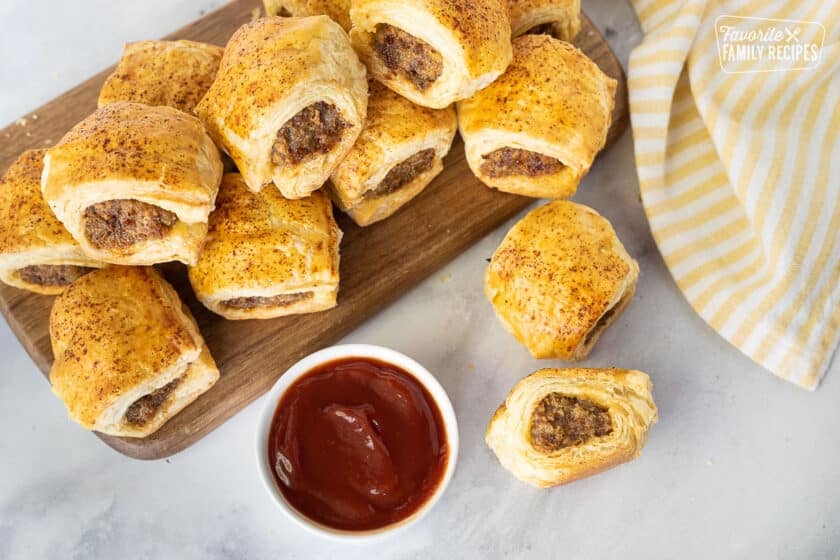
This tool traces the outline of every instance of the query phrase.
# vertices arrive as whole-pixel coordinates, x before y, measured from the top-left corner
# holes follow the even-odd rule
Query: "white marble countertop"
[[[629,133],[598,161],[575,198],[607,215],[643,270],[636,297],[624,315],[604,336],[585,364],[642,369],[653,377],[660,418],[640,459],[601,475],[545,492],[523,485],[501,468],[482,440],[488,417],[518,379],[549,362],[538,362],[501,329],[480,290],[485,263],[508,227],[501,228],[345,339],[391,346],[419,360],[437,375],[451,397],[460,421],[461,451],[457,472],[446,494],[429,516],[406,534],[370,549],[321,542],[288,522],[263,491],[255,468],[254,431],[262,398],[190,449],[164,461],[140,462],[122,457],[67,419],[64,409],[4,323],[0,320],[0,559],[139,558],[369,558],[506,558],[511,557],[616,558],[837,558],[840,553],[840,362],[837,358],[818,392],[808,393],[773,377],[718,337],[688,306],[666,270],[652,240],[639,200]],[[0,122],[10,122],[118,59],[123,41],[160,37],[222,3],[208,0],[36,2],[4,0],[0,5]],[[624,60],[641,37],[630,6],[611,0],[584,0],[584,7]]]

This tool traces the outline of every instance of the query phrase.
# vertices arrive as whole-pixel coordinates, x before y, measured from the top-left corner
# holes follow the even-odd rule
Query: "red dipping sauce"
[[[449,452],[443,420],[437,405],[424,386],[409,373],[394,365],[369,358],[342,358],[315,367],[290,385],[279,401],[269,431],[268,458],[275,482],[287,501],[302,514],[323,525],[344,530],[371,530],[396,523],[412,515],[434,494],[445,474]]]

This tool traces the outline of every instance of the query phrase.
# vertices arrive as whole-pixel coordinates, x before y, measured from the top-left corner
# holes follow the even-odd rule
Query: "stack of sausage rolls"
[[[22,289],[56,297],[49,321],[55,360],[50,375],[53,389],[78,424],[105,434],[145,438],[216,383],[220,374],[192,315],[154,265],[175,260],[185,264],[196,299],[213,312],[229,320],[262,319],[326,310],[338,304],[340,231],[333,216],[333,204],[362,227],[387,219],[426,189],[443,168],[457,131],[461,133],[470,170],[488,187],[525,196],[563,199],[572,196],[604,143],[611,121],[616,83],[570,43],[580,28],[579,0],[265,0],[266,16],[240,27],[224,48],[191,41],[147,41],[128,44],[116,69],[102,86],[98,108],[48,150],[24,152],[0,180],[0,281]],[[537,356],[581,360],[631,299],[639,269],[606,221],[591,209],[559,200],[531,213],[509,233],[489,265],[484,289],[504,325]],[[521,394],[533,377],[545,388],[523,408],[514,392],[493,419],[487,440],[506,466],[524,480],[543,486],[574,479],[575,473],[560,473],[544,455],[567,456],[571,447],[583,445],[596,466],[633,458],[655,416],[646,376],[640,372],[582,370],[577,375],[545,373],[523,380],[514,391]],[[646,403],[643,412],[603,397],[605,388],[632,386]],[[567,412],[591,424],[576,438],[557,433],[574,425],[553,420]],[[626,430],[637,416],[645,426]]]

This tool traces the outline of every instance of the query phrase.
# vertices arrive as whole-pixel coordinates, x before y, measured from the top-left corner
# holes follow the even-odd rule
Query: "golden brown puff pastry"
[[[216,81],[196,110],[216,142],[232,157],[249,188],[256,191],[273,182],[286,198],[302,198],[321,187],[355,141],[365,120],[367,100],[366,72],[340,26],[324,15],[302,18],[264,17],[241,27],[229,41]]]
[[[351,5],[351,0],[263,0],[266,14],[270,16],[301,17],[319,15],[326,15],[339,24],[344,30],[349,32],[351,26],[349,13]]]
[[[542,369],[523,379],[513,387],[506,400],[495,413],[486,431],[486,441],[504,467],[522,481],[541,488],[563,484],[598,473],[638,457],[646,441],[649,429],[658,419],[658,412],[652,396],[652,384],[648,375],[640,371],[617,369]]]
[[[114,264],[143,265],[176,260],[189,264],[196,261],[207,230],[207,217],[212,208],[222,173],[222,163],[217,149],[197,118],[169,107],[156,107],[130,102],[117,102],[103,106],[68,132],[57,145],[46,152],[41,186],[44,197],[54,212],[89,257]]]
[[[257,193],[250,191],[239,174],[225,174],[217,201],[217,209],[210,215],[210,227],[206,244],[196,265],[189,268],[189,278],[198,299],[211,310],[228,319],[262,319],[324,310],[335,306],[339,280],[339,245],[341,233],[333,218],[332,206],[326,194],[319,190],[306,198],[294,200],[286,199],[275,189],[265,189]]]
[[[213,385],[219,377],[219,372],[189,310],[183,305],[174,289],[152,267],[127,267],[116,266],[101,269],[82,277],[56,299],[50,317],[50,331],[54,361],[50,374],[53,391],[65,403],[70,417],[86,428],[112,435],[134,437],[147,437]]]
[[[215,78],[224,49],[215,45],[185,40],[172,41],[144,41],[125,44],[123,55],[114,71],[106,80],[100,92],[98,107],[117,101],[130,101],[155,106],[169,106],[191,114],[197,104],[206,93]]]
[[[509,231],[495,252],[485,273],[484,290],[504,327],[537,358],[555,358],[578,360],[585,358],[604,330],[617,318],[632,299],[639,272],[638,263],[628,255],[609,222],[591,208],[566,201],[555,201],[531,211]]]
[[[449,152],[457,127],[454,108],[430,109],[415,104],[376,82],[371,82],[366,123],[353,148],[332,174],[330,193],[340,208],[360,226],[365,226],[388,217],[422,191],[443,169],[442,158]]]
[[[514,38],[524,34],[548,34],[558,39],[571,42],[579,32],[580,26],[580,0],[506,0],[506,4],[511,26],[512,34]]]
[[[525,35],[514,40],[514,60],[503,75],[489,86],[457,106],[460,132],[464,140],[467,161],[474,174],[488,186],[507,192],[534,197],[563,198],[573,195],[581,179],[588,171],[596,155],[604,145],[611,120],[616,82],[607,76],[583,53],[571,45],[545,35]]]
[[[0,180],[0,280],[12,286],[47,295],[60,293],[76,279],[105,264],[86,256],[79,245],[56,217],[42,197],[40,185],[45,150],[31,150],[23,153],[9,168]]]
[[[510,27],[505,8],[499,0],[353,0],[350,15],[353,26],[350,33],[353,44],[372,77],[403,96],[420,105],[433,108],[443,108],[487,86],[503,72],[511,60]]]

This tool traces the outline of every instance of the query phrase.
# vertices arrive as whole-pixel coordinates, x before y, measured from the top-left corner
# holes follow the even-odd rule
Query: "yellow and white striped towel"
[[[840,339],[840,0],[632,0],[646,37],[630,56],[628,83],[632,125],[642,198],[655,240],[675,280],[695,310],[728,341],[776,375],[809,389],[815,389],[828,366]],[[745,58],[729,58],[735,51],[718,51],[718,41],[727,41],[721,22],[736,22],[737,29],[770,30],[784,35],[741,35],[741,45],[765,45],[764,53],[746,50],[737,53]],[[815,69],[784,69],[814,63],[784,61],[783,45],[821,45],[823,50]]]

